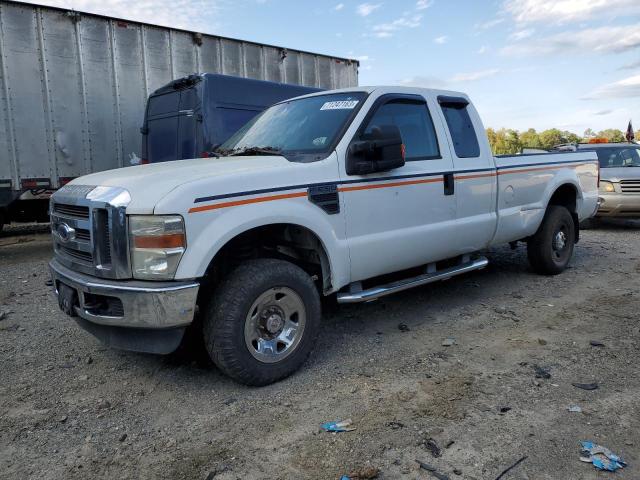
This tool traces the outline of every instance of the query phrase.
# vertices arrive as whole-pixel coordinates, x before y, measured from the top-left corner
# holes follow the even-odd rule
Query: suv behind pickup
[[[187,326],[201,332],[211,358],[222,371],[245,384],[262,385],[276,381],[297,370],[309,355],[320,331],[321,295],[335,295],[340,303],[361,302],[484,267],[488,260],[476,253],[497,244],[526,240],[532,269],[543,274],[559,274],[568,264],[579,236],[578,223],[596,213],[599,166],[594,151],[493,157],[480,118],[467,97],[461,93],[401,87],[362,88],[317,93],[276,104],[253,119],[215,152],[218,158],[188,160],[133,167],[81,177],[57,192],[50,203],[55,256],[50,265],[60,307],[89,331],[112,347],[167,354],[179,346]]]

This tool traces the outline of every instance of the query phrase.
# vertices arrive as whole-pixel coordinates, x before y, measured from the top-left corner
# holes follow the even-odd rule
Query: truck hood
[[[640,179],[640,167],[617,167],[613,168],[600,168],[600,177],[602,180],[618,182],[621,180],[636,179]]]
[[[265,170],[282,169],[296,165],[280,156],[239,156],[237,157],[209,158],[173,161],[110,170],[92,174],[75,179],[71,184],[120,187],[125,189],[131,194],[131,201],[127,209],[127,213],[152,214],[156,204],[173,190],[187,183],[209,179],[212,177],[219,178],[222,183],[225,177],[231,177],[250,173],[255,174]]]

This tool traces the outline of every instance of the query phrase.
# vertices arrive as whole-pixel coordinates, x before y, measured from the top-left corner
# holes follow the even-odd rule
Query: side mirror
[[[404,155],[404,146],[399,128],[395,125],[384,125],[380,126],[374,126],[364,139],[358,141],[352,142],[348,150],[346,162],[346,171],[348,175],[363,175],[376,172],[386,171],[400,167],[405,164]]]

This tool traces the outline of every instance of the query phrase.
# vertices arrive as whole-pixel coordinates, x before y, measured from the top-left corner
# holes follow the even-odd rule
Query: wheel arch
[[[564,182],[557,186],[553,191],[549,198],[545,211],[552,205],[563,206],[570,212],[574,222],[575,242],[579,242],[579,228],[578,207],[578,203],[581,199],[580,190],[574,182]]]
[[[316,278],[323,292],[327,294],[334,291],[333,271],[327,246],[320,235],[306,225],[292,222],[279,222],[248,226],[236,232],[215,250],[209,258],[203,277],[208,281],[213,282],[219,281],[222,277],[243,260],[255,258],[278,258],[287,260],[301,267],[311,276]]]

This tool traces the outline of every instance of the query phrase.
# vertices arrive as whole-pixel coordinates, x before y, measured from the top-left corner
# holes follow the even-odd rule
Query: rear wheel
[[[267,385],[288,376],[300,367],[311,353],[319,331],[321,314],[319,294],[312,280],[304,270],[289,262],[272,259],[258,259],[244,263],[234,270],[217,289],[206,311],[203,324],[205,344],[214,363],[225,373],[239,382],[250,385]]]
[[[575,223],[569,211],[564,206],[550,205],[547,210],[542,223],[535,235],[528,240],[528,258],[533,269],[538,273],[548,275],[560,274],[567,266],[572,256],[575,242]]]

